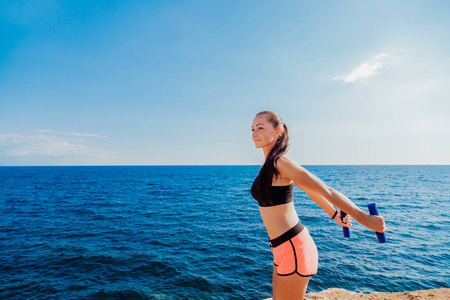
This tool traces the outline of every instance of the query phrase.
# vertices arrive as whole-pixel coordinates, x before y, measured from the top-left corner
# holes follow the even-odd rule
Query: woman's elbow
[[[334,204],[335,200],[334,202],[335,197],[334,196],[336,195],[337,191],[332,188],[327,186],[325,189],[326,196],[325,194],[324,196],[330,203]]]
[[[326,188],[328,192],[328,193],[332,194],[333,193],[337,191],[331,187],[329,187],[327,186]]]

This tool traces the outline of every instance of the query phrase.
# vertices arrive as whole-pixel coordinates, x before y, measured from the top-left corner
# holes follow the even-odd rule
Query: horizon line
[[[179,164],[153,164],[146,165],[144,164],[140,165],[126,164],[121,165],[0,165],[0,167],[180,167],[213,166],[261,166],[263,165],[243,164],[187,164],[183,165]],[[301,166],[450,166],[450,164],[301,164]]]

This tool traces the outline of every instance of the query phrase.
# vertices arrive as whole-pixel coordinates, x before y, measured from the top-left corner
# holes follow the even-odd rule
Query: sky
[[[0,1],[0,166],[77,165],[258,165],[264,162],[263,151],[255,148],[251,136],[251,124],[256,113],[265,110],[277,111],[289,128],[291,140],[288,155],[301,165],[385,165],[450,164],[450,17],[450,1],[344,1],[268,1],[264,0],[196,1],[73,1],[33,0],[11,1]]]

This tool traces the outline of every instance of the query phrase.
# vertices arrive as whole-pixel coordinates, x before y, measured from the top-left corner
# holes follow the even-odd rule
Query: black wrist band
[[[330,218],[334,219],[336,216],[338,212],[338,210],[335,210],[335,212],[333,216]]]

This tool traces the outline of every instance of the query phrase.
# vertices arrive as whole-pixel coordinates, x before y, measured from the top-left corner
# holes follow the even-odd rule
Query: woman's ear
[[[281,127],[277,127],[276,130],[276,134],[279,135],[281,134]]]

